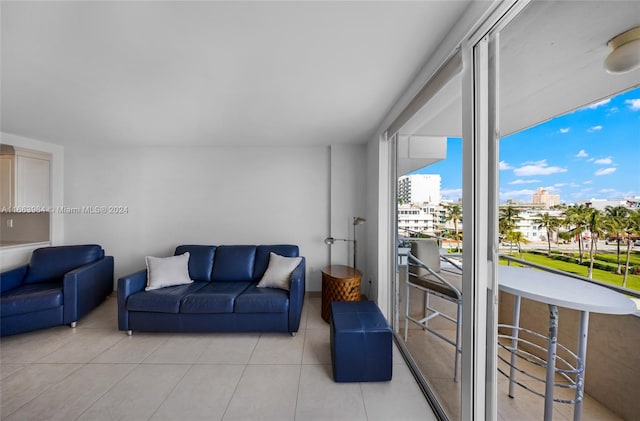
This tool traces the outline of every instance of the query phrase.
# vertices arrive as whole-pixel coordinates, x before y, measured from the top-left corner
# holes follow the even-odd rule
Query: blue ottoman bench
[[[392,334],[391,329],[376,304],[372,301],[358,301],[354,302],[342,301],[331,302],[330,340],[334,382],[358,382],[389,381],[392,377]]]

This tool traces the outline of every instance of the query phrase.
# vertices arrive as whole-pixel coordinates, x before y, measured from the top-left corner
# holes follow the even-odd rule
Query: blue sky
[[[529,202],[533,193],[540,186],[553,194],[559,194],[562,204],[592,199],[618,199],[640,195],[640,87],[577,110],[501,139],[500,144],[500,202],[512,199]],[[441,194],[444,199],[456,200],[461,197],[462,175],[462,144],[460,139],[450,138],[448,144],[447,159],[414,172],[426,174],[442,174]]]

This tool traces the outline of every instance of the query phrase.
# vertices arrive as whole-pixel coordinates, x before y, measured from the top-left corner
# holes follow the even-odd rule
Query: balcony
[[[640,312],[633,315],[609,315],[590,313],[589,330],[585,375],[585,391],[583,407],[583,420],[612,420],[635,419],[640,412],[640,400],[636,398],[640,385]],[[454,347],[410,322],[408,338],[405,344],[415,363],[438,398],[444,411],[450,419],[460,419],[460,382],[454,382]],[[516,385],[513,399],[508,397],[509,380],[497,373],[498,420],[539,420],[543,418],[544,408],[544,399]],[[520,326],[545,335],[548,329],[548,305],[522,298]],[[558,342],[575,352],[578,341],[579,312],[559,307],[559,325]],[[498,309],[499,323],[512,324],[514,296],[500,291]],[[573,420],[573,404],[553,403],[554,420]],[[453,340],[455,333],[455,324],[441,319],[434,319],[429,326]],[[421,315],[424,302],[423,295],[411,291],[410,314],[418,319]],[[431,296],[431,305],[455,317],[455,304]],[[520,368],[541,378],[545,378],[544,368],[518,362]],[[401,267],[400,308],[404,309],[405,297],[405,267]],[[532,380],[522,380],[525,385],[540,392],[544,392],[544,385]],[[572,399],[573,391],[556,391],[556,397]],[[404,331],[403,314],[399,314],[399,330]],[[507,365],[499,360],[498,368],[508,373]],[[498,353],[508,359],[509,353],[501,348]]]

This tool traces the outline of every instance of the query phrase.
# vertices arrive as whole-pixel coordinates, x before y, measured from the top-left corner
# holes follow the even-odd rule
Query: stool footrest
[[[334,380],[338,382],[390,381],[392,376],[392,332],[386,320],[375,303],[371,301],[359,301],[355,302],[331,302],[331,350]]]

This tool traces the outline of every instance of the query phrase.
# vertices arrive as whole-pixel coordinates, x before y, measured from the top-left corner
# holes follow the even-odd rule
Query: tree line
[[[551,239],[553,233],[557,233],[556,239],[570,240],[577,237],[580,264],[583,260],[583,248],[588,245],[583,245],[583,233],[589,232],[589,256],[590,262],[587,276],[592,279],[593,267],[597,240],[608,236],[615,239],[617,246],[617,273],[622,274],[621,253],[621,243],[626,242],[626,261],[624,268],[622,287],[626,287],[632,243],[632,236],[640,235],[640,210],[635,210],[622,206],[607,206],[604,211],[580,204],[572,207],[565,208],[561,215],[557,217],[549,214],[549,212],[539,213],[534,221],[538,229],[545,229],[548,246],[548,255],[551,256]],[[526,242],[521,232],[517,230],[517,223],[519,219],[519,210],[511,204],[500,208],[499,217],[499,232],[504,239],[516,244],[520,249],[520,243]]]

